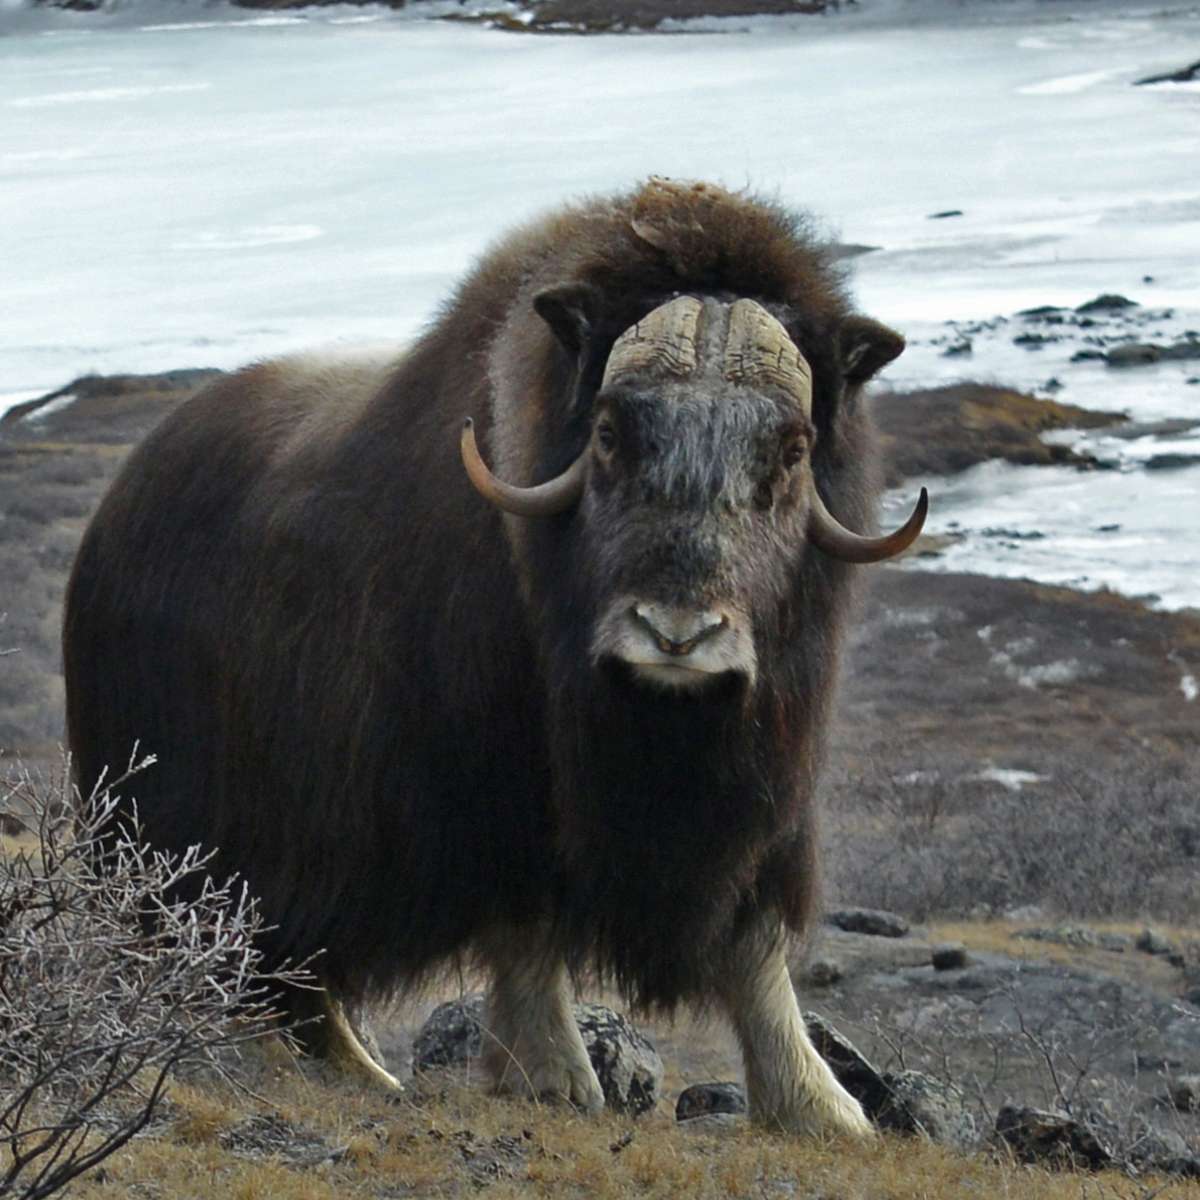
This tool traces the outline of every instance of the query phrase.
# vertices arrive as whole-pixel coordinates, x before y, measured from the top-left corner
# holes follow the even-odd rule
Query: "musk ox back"
[[[890,538],[863,537],[876,498],[871,431],[860,401],[861,385],[904,346],[898,334],[852,312],[837,265],[800,219],[776,206],[709,186],[651,181],[633,192],[565,208],[515,233],[488,252],[419,341],[391,363],[297,357],[259,364],[218,381],[179,409],[135,451],[86,532],[69,588],[64,639],[70,741],[82,794],[136,743],[159,759],[137,782],[138,813],[155,845],[217,847],[219,868],[245,874],[274,926],[267,952],[278,959],[321,952],[325,1050],[392,1084],[358,1044],[340,1006],[409,985],[452,957],[467,955],[491,972],[489,1061],[497,1082],[598,1107],[603,1098],[568,1010],[571,974],[594,969],[643,1007],[715,1002],[729,1014],[744,1048],[752,1110],[760,1120],[796,1130],[867,1131],[865,1120],[807,1043],[783,960],[783,939],[812,920],[816,877],[812,803],[854,566],[898,553],[919,531],[925,504]]]

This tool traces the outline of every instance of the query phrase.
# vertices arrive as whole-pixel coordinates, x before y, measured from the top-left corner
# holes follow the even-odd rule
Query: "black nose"
[[[650,634],[659,651],[670,656],[681,657],[689,654],[704,641],[720,633],[729,623],[724,615],[710,611],[698,612],[671,608],[650,603],[639,603],[632,606],[630,614],[634,622]]]

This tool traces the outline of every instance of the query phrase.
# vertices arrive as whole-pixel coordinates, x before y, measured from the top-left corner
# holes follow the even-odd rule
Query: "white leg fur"
[[[561,960],[540,953],[535,945],[531,947],[529,931],[515,932],[509,945],[492,945],[488,957],[495,973],[488,999],[484,1037],[484,1060],[498,1090],[539,1098],[563,1099],[592,1114],[604,1107],[604,1095],[573,1016],[567,972]]]
[[[865,1139],[874,1133],[858,1102],[841,1086],[808,1037],[793,988],[780,938],[765,943],[751,937],[742,940],[732,956],[731,970],[721,995],[738,1037],[743,1053],[750,1114],[755,1122],[766,1127],[814,1136],[847,1135]]]
[[[363,1045],[340,1003],[324,992],[322,1009],[325,1023],[323,1033],[323,1051],[326,1058],[350,1075],[355,1076],[372,1085],[392,1092],[404,1092],[401,1082],[375,1060]]]

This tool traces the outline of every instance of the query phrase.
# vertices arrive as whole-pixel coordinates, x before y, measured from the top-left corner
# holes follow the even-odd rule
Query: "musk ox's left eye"
[[[603,419],[595,427],[595,438],[598,449],[606,457],[611,457],[616,450],[617,438],[615,429],[610,421]]]
[[[791,470],[802,462],[806,453],[806,444],[801,438],[790,442],[785,446],[782,457],[782,462],[785,469]]]

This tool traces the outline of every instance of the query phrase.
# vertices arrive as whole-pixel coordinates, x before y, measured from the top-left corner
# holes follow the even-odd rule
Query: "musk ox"
[[[176,410],[134,452],[86,532],[68,590],[64,647],[70,742],[82,794],[136,743],[159,759],[135,788],[145,835],[159,847],[216,846],[220,869],[241,872],[262,900],[273,960],[320,954],[322,1050],[391,1086],[395,1081],[363,1050],[343,1007],[408,985],[462,956],[490,972],[488,1061],[497,1083],[598,1108],[603,1096],[570,1013],[571,979],[594,970],[640,1009],[713,1004],[729,1015],[743,1049],[752,1111],[759,1121],[791,1130],[866,1133],[865,1117],[808,1043],[785,963],[785,936],[810,924],[815,904],[813,797],[855,564],[893,556],[916,537],[926,502],[890,537],[866,537],[875,498],[874,451],[861,385],[904,347],[900,335],[852,311],[835,257],[800,218],[775,205],[708,185],[652,180],[632,192],[566,207],[509,235],[482,258],[426,332],[392,362],[297,356],[258,364],[219,380]]]

